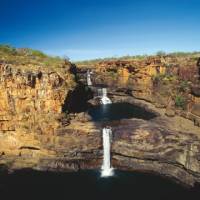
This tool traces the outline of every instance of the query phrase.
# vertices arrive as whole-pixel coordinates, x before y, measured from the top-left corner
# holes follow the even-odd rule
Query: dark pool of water
[[[112,103],[114,104],[101,105],[95,106],[89,109],[88,113],[92,118],[95,121],[110,121],[124,119],[136,118],[148,120],[153,118],[157,116],[153,113],[148,111],[141,107],[128,103]]]
[[[22,171],[9,175],[0,175],[0,199],[5,200],[40,200],[76,200],[80,199],[91,200],[124,200],[128,199],[139,200],[200,200],[200,188],[187,189],[169,180],[154,175],[116,171],[115,176],[110,178],[100,178],[98,171],[85,171],[74,173],[53,173],[35,172],[31,171],[27,172]]]

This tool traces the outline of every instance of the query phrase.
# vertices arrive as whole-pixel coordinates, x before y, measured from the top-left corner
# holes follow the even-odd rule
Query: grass
[[[152,81],[153,79],[154,84],[158,84],[160,82],[171,82],[176,80],[177,78],[177,77],[171,74],[157,74],[152,76]]]
[[[179,92],[186,92],[190,87],[190,83],[188,81],[184,80],[182,81],[180,81],[179,88]]]
[[[9,64],[14,68],[19,69],[24,73],[32,71],[38,73],[36,72],[42,71],[47,73],[56,72],[61,77],[65,80],[65,86],[70,87],[68,88],[74,87],[75,84],[73,75],[69,75],[67,69],[69,69],[71,63],[67,62],[63,59],[59,57],[56,57],[50,56],[40,51],[31,49],[29,48],[15,48],[9,45],[0,45],[0,63],[4,63]],[[63,86],[63,90],[67,88]]]
[[[75,64],[80,65],[78,66],[85,65],[93,65],[99,63],[99,62],[110,61],[124,60],[127,61],[135,59],[143,59],[149,56],[147,55],[137,55],[133,56],[127,55],[125,56],[119,57],[115,57],[99,58],[90,60],[86,60],[80,61],[75,62]]]
[[[129,61],[140,60],[148,58],[153,56],[166,57],[172,57],[176,58],[185,57],[192,57],[190,58],[196,61],[200,56],[200,52],[196,51],[192,52],[175,52],[167,53],[163,51],[159,51],[154,54],[149,55],[145,54],[141,55],[129,55],[118,57],[112,57],[100,58],[88,60],[78,61],[74,63],[78,65],[79,66],[89,66],[94,65],[100,62],[109,61],[113,61],[120,60]],[[169,65],[170,67],[170,64]]]
[[[16,48],[12,47],[8,45],[4,45],[0,44],[0,52],[1,54],[16,55],[17,53],[17,52]]]
[[[0,45],[0,62],[16,65],[14,66],[23,66],[23,69],[26,70],[38,70],[36,69],[41,68],[44,70],[51,70],[61,68],[64,64],[64,59],[63,59],[59,57],[55,57],[47,55],[44,53],[38,50],[34,50],[29,48],[15,48],[9,45]]]
[[[175,98],[175,103],[176,107],[183,108],[184,108],[186,101],[184,97],[180,95],[177,95]]]

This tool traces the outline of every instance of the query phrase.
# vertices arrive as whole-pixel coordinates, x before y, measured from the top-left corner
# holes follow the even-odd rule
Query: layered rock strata
[[[167,115],[171,117],[178,115],[193,121],[195,125],[200,126],[200,93],[199,95],[200,85],[199,79],[200,75],[196,57],[184,57],[162,56],[157,56],[153,57],[147,57],[143,59],[135,59],[128,61],[105,61],[99,63],[90,68],[93,72],[92,81],[95,85],[104,85],[104,87],[109,87],[108,92],[110,96],[114,95],[125,96],[129,95],[136,99],[144,100],[153,104],[159,108],[164,108]],[[84,70],[84,66],[80,69]]]

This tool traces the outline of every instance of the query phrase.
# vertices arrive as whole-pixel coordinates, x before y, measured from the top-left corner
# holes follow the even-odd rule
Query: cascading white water
[[[98,87],[97,92],[98,97],[101,97],[102,95],[102,89],[99,89]]]
[[[111,142],[112,132],[111,128],[103,128],[103,162],[101,174],[102,177],[108,177],[113,175],[113,168],[111,166],[111,159],[110,152]]]
[[[103,97],[107,97],[107,89],[106,88],[102,88],[102,95]]]
[[[91,75],[91,73],[88,69],[87,72],[87,84],[88,86],[92,86]]]
[[[107,104],[111,104],[112,102],[107,96],[107,89],[106,88],[102,88],[102,93],[101,100],[101,104],[105,104],[103,105]]]

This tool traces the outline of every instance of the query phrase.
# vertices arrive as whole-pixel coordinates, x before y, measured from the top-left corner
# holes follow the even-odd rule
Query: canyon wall
[[[152,57],[148,57],[141,59],[135,59],[127,61],[103,61],[94,65],[91,69],[95,72],[93,79],[94,84],[103,84],[109,87],[110,96],[121,95],[129,95],[136,99],[144,100],[151,103],[157,107],[165,109],[166,115],[171,117],[178,115],[191,120],[198,126],[200,126],[200,97],[199,66],[197,66],[197,62],[198,58],[194,57],[157,56]]]
[[[27,168],[34,168],[40,170],[57,170],[62,169],[64,170],[77,169],[78,167],[76,160],[85,160],[88,155],[90,156],[92,149],[96,149],[100,143],[100,136],[95,139],[91,140],[90,144],[86,145],[89,140],[88,135],[91,137],[98,131],[92,129],[93,125],[81,126],[70,126],[70,118],[67,114],[67,110],[63,111],[66,101],[76,86],[75,78],[73,73],[70,72],[73,65],[69,63],[62,66],[58,69],[53,70],[48,68],[41,68],[39,65],[29,69],[22,66],[2,63],[0,66],[0,166],[11,170]],[[82,151],[86,151],[88,153],[77,155]]]

